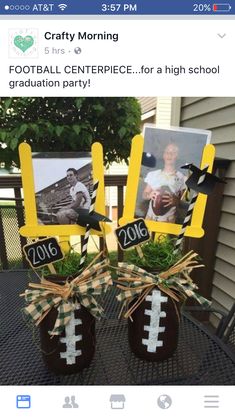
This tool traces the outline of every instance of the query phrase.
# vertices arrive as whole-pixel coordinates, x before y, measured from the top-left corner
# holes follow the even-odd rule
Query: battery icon
[[[213,11],[216,12],[230,12],[231,8],[232,8],[230,4],[228,3],[215,3],[217,4],[213,4]]]

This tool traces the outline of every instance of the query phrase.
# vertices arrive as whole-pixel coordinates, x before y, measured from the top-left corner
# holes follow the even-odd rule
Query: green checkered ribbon
[[[136,298],[138,299],[133,306],[125,312],[124,316],[129,317],[145,298],[148,293],[156,286],[162,291],[171,297],[176,302],[187,300],[187,297],[191,297],[198,301],[201,305],[208,307],[212,303],[194,291],[198,289],[197,285],[193,282],[189,275],[194,268],[204,267],[203,265],[199,265],[195,259],[198,255],[192,251],[190,251],[174,265],[167,270],[156,275],[148,272],[143,269],[136,266],[125,263],[119,263],[118,265],[119,283],[117,287],[121,290],[117,297],[118,301],[123,302],[123,308],[128,306],[129,302]]]
[[[26,301],[29,305],[25,308],[23,310],[27,317],[38,325],[45,317],[53,307],[58,309],[58,313],[53,330],[48,333],[52,336],[60,335],[71,318],[71,314],[75,309],[75,300],[78,300],[95,318],[100,319],[104,312],[103,308],[97,301],[95,297],[101,295],[107,291],[108,286],[112,284],[112,280],[110,274],[106,269],[109,264],[106,260],[104,260],[90,267],[85,270],[77,277],[70,282],[66,281],[62,286],[48,281],[43,278],[41,279],[41,283],[29,283],[29,287],[34,289],[28,289],[20,296],[24,296]]]

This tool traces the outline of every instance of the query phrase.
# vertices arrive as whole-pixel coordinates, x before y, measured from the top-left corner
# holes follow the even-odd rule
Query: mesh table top
[[[66,376],[55,375],[45,368],[39,348],[40,343],[37,331],[32,331],[23,320],[21,309],[24,305],[23,298],[19,298],[19,294],[24,291],[29,280],[28,271],[12,272],[0,272],[0,296],[1,300],[0,307],[1,328],[0,335],[0,385],[150,385],[154,384],[161,385],[230,385],[235,384],[235,360],[221,343],[187,317],[182,317],[178,347],[173,357],[158,363],[152,363],[140,360],[130,352],[127,335],[127,321],[117,319],[120,307],[117,303],[115,297],[115,290],[111,289],[106,296],[104,302],[106,317],[96,324],[96,337],[97,343],[95,355],[91,364],[88,368],[77,374]]]

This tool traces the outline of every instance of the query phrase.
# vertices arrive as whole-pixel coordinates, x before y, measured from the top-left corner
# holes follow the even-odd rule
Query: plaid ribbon
[[[104,311],[102,307],[97,301],[95,297],[101,295],[107,291],[108,286],[112,284],[112,280],[109,272],[105,270],[108,265],[108,261],[104,260],[101,262],[87,268],[77,277],[70,282],[67,281],[62,285],[55,284],[42,278],[40,283],[29,283],[29,287],[35,290],[28,289],[22,294],[19,296],[24,296],[26,301],[30,305],[23,309],[23,310],[27,317],[28,317],[38,325],[45,317],[53,307],[58,309],[58,313],[53,330],[48,333],[52,336],[60,335],[71,318],[71,314],[75,309],[74,299],[76,298],[95,318],[100,319],[103,315]]]
[[[191,251],[174,265],[167,270],[156,275],[148,272],[143,269],[136,266],[125,263],[120,263],[118,264],[119,284],[116,286],[122,291],[117,295],[117,300],[123,303],[123,308],[128,306],[128,305],[135,297],[137,300],[133,307],[124,313],[124,317],[129,317],[144,299],[149,292],[156,286],[162,291],[169,295],[171,298],[177,302],[186,300],[188,296],[191,297],[198,301],[198,303],[206,307],[210,306],[211,302],[194,291],[199,288],[193,282],[189,275],[193,269],[205,266],[199,265],[195,258],[197,254]]]

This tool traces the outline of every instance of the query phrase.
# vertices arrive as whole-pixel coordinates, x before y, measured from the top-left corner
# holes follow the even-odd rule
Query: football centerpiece
[[[165,129],[160,129],[147,125],[144,138],[140,135],[133,138],[127,184],[126,197],[123,215],[119,222],[128,236],[128,228],[141,217],[149,231],[150,241],[143,243],[133,240],[134,249],[127,253],[126,261],[118,265],[119,282],[117,286],[120,291],[117,297],[118,301],[122,303],[121,313],[128,321],[128,335],[130,348],[139,358],[150,361],[162,361],[173,355],[177,346],[182,306],[189,297],[194,298],[199,304],[208,307],[210,302],[198,294],[197,286],[190,277],[191,272],[195,269],[204,267],[198,255],[193,250],[184,255],[183,242],[185,236],[200,238],[204,233],[202,226],[207,197],[212,192],[217,181],[222,181],[211,173],[215,152],[214,148],[209,142],[211,132],[207,131],[172,127]],[[185,163],[192,159],[195,163]]]
[[[25,197],[26,213],[26,225],[21,228],[21,233],[26,236],[39,237],[34,243],[23,246],[25,255],[38,280],[30,282],[27,289],[21,296],[25,297],[26,306],[23,310],[25,318],[40,328],[41,350],[44,361],[49,369],[57,374],[70,374],[81,371],[90,364],[95,352],[95,321],[103,316],[104,310],[100,303],[100,298],[107,290],[112,281],[108,268],[109,263],[103,251],[88,262],[87,255],[89,238],[91,234],[105,237],[107,231],[106,222],[111,222],[105,215],[102,147],[97,143],[92,146],[92,169],[93,178],[91,181],[91,162],[86,155],[71,156],[45,155],[37,155],[34,165],[29,145],[21,144],[20,151],[23,185]],[[70,245],[70,235],[82,236],[81,243],[81,253],[76,253]],[[41,177],[36,175],[40,172],[44,172],[46,178],[43,185]],[[43,234],[48,235],[46,239],[40,239]],[[37,179],[40,185],[36,194]],[[55,237],[59,236],[59,243]]]

